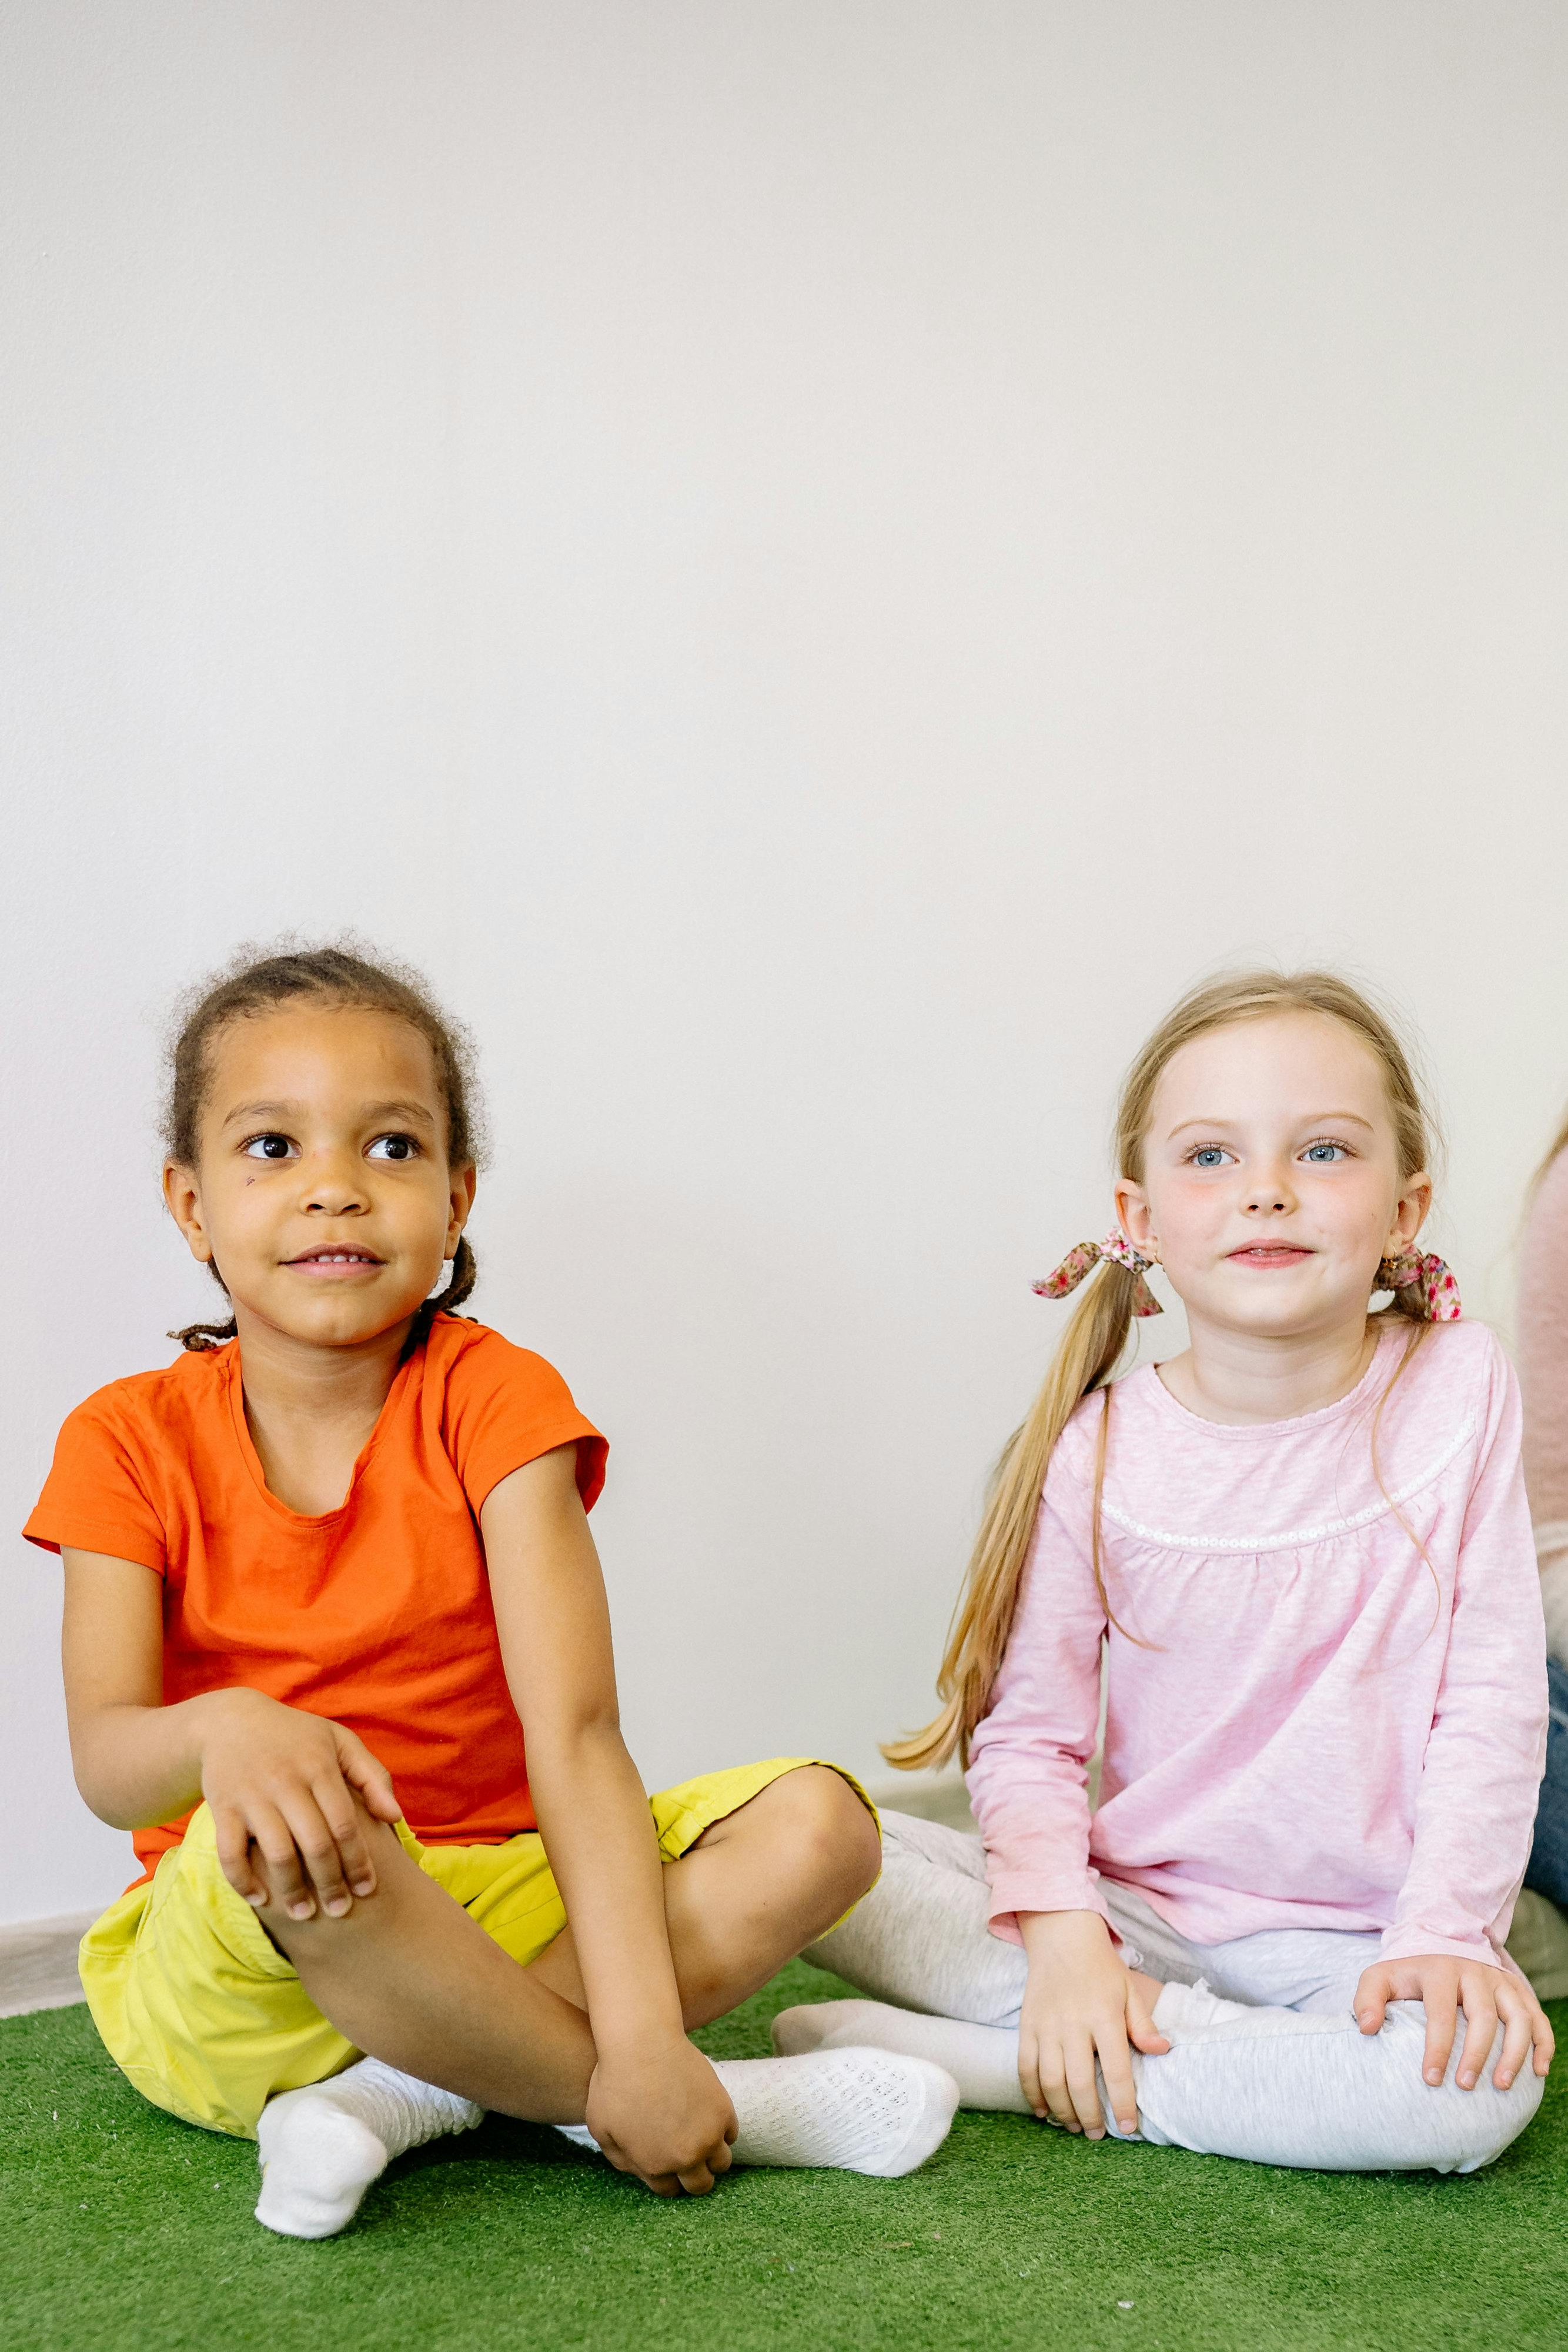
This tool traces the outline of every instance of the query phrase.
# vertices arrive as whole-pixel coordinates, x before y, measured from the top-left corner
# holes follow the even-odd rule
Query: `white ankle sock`
[[[1194,1986],[1170,1981],[1164,1985],[1151,2014],[1155,2026],[1174,2042],[1189,2039],[1211,2028],[1256,2015],[1247,2005],[1216,1996],[1201,1978]]]
[[[805,2005],[781,2012],[773,2021],[774,2049],[786,2055],[858,2045],[894,2052],[936,2064],[950,2075],[958,2086],[959,2104],[967,2108],[1030,2114],[1018,2078],[1018,2032],[927,2015],[867,2000],[843,2000]]]
[[[897,2054],[869,2047],[834,2048],[769,2059],[710,2062],[735,2106],[739,2130],[733,2150],[736,2162],[755,2167],[845,2168],[877,2178],[898,2178],[923,2164],[946,2137],[959,2101],[957,2084],[941,2068],[916,2055]],[[585,2126],[556,2126],[572,2144],[596,2150],[598,2145]]]
[[[879,2178],[901,2177],[922,2165],[946,2138],[959,2100],[957,2084],[941,2067],[924,2059],[862,2046],[820,2050],[806,2055],[715,2063],[715,2070],[735,2105],[740,2129],[733,2150],[737,2162],[752,2165],[839,2168]]]
[[[367,2188],[392,2158],[436,2137],[475,2127],[484,2117],[481,2107],[368,2057],[319,2084],[270,2098],[258,2122],[257,2138],[263,2181],[255,2217],[269,2229],[293,2237],[317,2239],[337,2233],[351,2220]]]

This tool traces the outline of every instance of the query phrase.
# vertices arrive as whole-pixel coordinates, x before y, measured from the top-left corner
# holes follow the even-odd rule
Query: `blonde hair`
[[[986,1714],[1009,1633],[1050,1460],[1062,1432],[1084,1398],[1099,1388],[1108,1390],[1097,1435],[1092,1540],[1094,1580],[1112,1622],[1100,1561],[1100,1504],[1108,1440],[1109,1387],[1130,1335],[1136,1276],[1113,1261],[1102,1261],[1079,1297],[1033,1407],[999,1457],[936,1681],[943,1708],[922,1731],[884,1746],[882,1753],[897,1768],[910,1770],[939,1766],[955,1755],[967,1767],[970,1737]],[[1333,972],[1257,970],[1222,976],[1197,986],[1182,998],[1145,1043],[1124,1079],[1114,1127],[1116,1169],[1131,1182],[1143,1182],[1145,1144],[1155,1087],[1167,1064],[1182,1047],[1205,1034],[1244,1021],[1292,1013],[1322,1014],[1344,1025],[1369,1051],[1382,1067],[1402,1178],[1427,1168],[1435,1129],[1408,1055],[1390,1019],[1353,983]],[[1417,1324],[1396,1380],[1424,1335],[1426,1305],[1417,1285],[1394,1292],[1394,1308]]]
[[[1568,1115],[1565,1115],[1553,1139],[1534,1171],[1530,1181],[1529,1194],[1532,1196],[1557,1159],[1568,1146]]]

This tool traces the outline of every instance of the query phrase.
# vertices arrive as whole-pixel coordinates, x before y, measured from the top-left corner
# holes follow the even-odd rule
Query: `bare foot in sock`
[[[941,2067],[922,2059],[868,2047],[836,2047],[764,2060],[712,2062],[735,2107],[739,2128],[732,2154],[737,2165],[850,2169],[871,2177],[896,2178],[918,2168],[946,2138],[959,2101],[957,2084]],[[576,2146],[598,2148],[585,2126],[556,2126]]]
[[[318,2240],[339,2232],[352,2219],[368,2187],[395,2157],[436,2137],[472,2128],[483,2119],[482,2108],[369,2058],[320,2084],[273,2096],[260,2117],[256,2137],[264,2180],[255,2217],[278,2234]]]

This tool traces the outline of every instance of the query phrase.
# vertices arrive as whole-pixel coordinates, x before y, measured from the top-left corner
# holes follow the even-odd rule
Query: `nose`
[[[304,1166],[305,1187],[299,1207],[306,1213],[339,1216],[364,1213],[369,1206],[364,1182],[362,1164],[357,1152],[325,1150],[311,1155]]]
[[[1296,1206],[1293,1190],[1286,1169],[1282,1164],[1259,1170],[1249,1187],[1242,1205],[1246,1213],[1258,1216],[1289,1213]]]

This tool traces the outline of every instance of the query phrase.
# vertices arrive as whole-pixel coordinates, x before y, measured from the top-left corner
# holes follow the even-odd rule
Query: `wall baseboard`
[[[97,1913],[91,1910],[0,1927],[0,2019],[76,2004],[84,1999],[77,1968],[77,1947]]]

